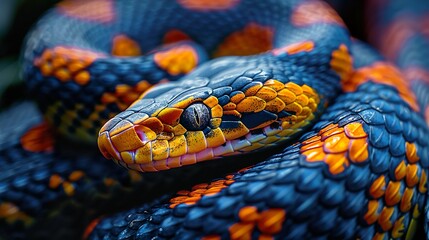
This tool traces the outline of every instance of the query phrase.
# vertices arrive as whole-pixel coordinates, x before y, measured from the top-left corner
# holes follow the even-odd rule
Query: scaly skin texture
[[[94,143],[99,129],[98,145],[104,156],[127,168],[145,172],[165,170],[225,156],[242,154],[283,144],[287,141],[291,144],[276,154],[253,166],[177,193],[161,197],[151,204],[95,220],[87,227],[84,236],[93,239],[133,239],[164,238],[191,239],[306,238],[377,239],[412,237],[426,200],[428,165],[428,129],[422,113],[427,105],[425,84],[415,78],[413,86],[423,86],[414,95],[409,84],[398,70],[366,45],[351,39],[340,18],[327,5],[317,1],[260,1],[230,0],[216,1],[188,0],[143,2],[137,1],[63,1],[39,22],[29,36],[24,53],[24,75],[47,121],[61,135],[76,140]],[[20,238],[33,231],[38,238],[50,236],[44,226],[67,225],[55,237],[67,236],[70,219],[61,219],[63,214],[82,215],[84,221],[104,213],[130,207],[131,202],[148,201],[137,188],[152,191],[147,182],[153,176],[165,181],[162,175],[138,175],[134,170],[127,173],[108,164],[96,152],[72,154],[73,146],[55,146],[47,125],[38,125],[22,136],[14,148],[1,154],[13,169],[6,171],[4,184],[0,185],[0,221],[12,226],[0,231],[8,234],[25,229]],[[173,182],[185,176],[198,178],[198,173],[179,173]],[[254,55],[243,57],[226,57],[209,61],[207,57],[219,57],[229,55]],[[177,80],[148,90],[153,84]],[[296,143],[290,141],[310,128]],[[33,158],[34,164],[27,166],[23,163]],[[242,157],[259,159],[252,154]]]

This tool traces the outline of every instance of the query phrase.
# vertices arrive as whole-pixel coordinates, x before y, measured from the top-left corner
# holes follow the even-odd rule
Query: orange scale
[[[390,181],[385,192],[385,197],[386,205],[389,206],[393,206],[397,204],[398,204],[401,199],[401,191],[400,193],[401,187],[401,182],[398,182]]]
[[[235,182],[235,181],[231,179],[232,180],[229,180],[225,181],[226,186],[227,185],[230,185]]]
[[[378,200],[370,200],[368,203],[368,209],[364,216],[364,219],[368,225],[372,225],[373,224],[377,221],[379,217],[379,213],[378,211],[379,207],[379,203]]]
[[[318,148],[313,149],[303,152],[304,153],[302,154],[306,156],[307,161],[312,162],[317,162],[322,161],[324,160],[326,155],[322,147],[320,147]]]
[[[188,200],[188,196],[178,196],[180,197],[175,197],[171,199],[170,198],[170,203],[181,203],[185,201],[187,198]]]
[[[281,231],[282,229],[282,225],[286,217],[286,211],[283,209],[268,209],[260,214],[260,217],[258,221],[257,225],[261,232],[267,234],[275,234]]]
[[[255,225],[252,223],[243,223],[239,222],[234,224],[229,227],[230,238],[233,239],[251,239],[251,235],[253,231]]]
[[[347,124],[344,128],[345,134],[350,138],[362,138],[367,137],[367,135],[364,130],[362,124],[357,122]]]
[[[318,134],[321,135],[326,132],[335,128],[338,128],[338,125],[336,124],[330,124],[328,125],[322,129],[320,130]]]
[[[194,204],[199,200],[201,199],[201,196],[196,197],[198,196],[194,197],[190,197],[184,200],[183,202],[189,204]]]
[[[416,143],[412,143],[406,142],[406,154],[407,158],[410,163],[415,163],[419,160],[419,156],[417,154],[417,148],[415,144]]]
[[[401,163],[396,167],[395,172],[395,176],[396,180],[402,180],[406,175],[406,168],[407,170],[406,166],[405,161],[401,161]]]
[[[413,187],[419,182],[419,178],[418,174],[419,166],[415,164],[411,164],[413,165],[408,165],[407,168],[406,182],[408,187]]]
[[[180,196],[189,196],[187,195],[191,192],[187,190],[181,190],[176,193],[176,194]]]
[[[321,140],[324,141],[329,137],[334,135],[339,134],[344,132],[344,129],[342,128],[338,128],[336,125],[336,127],[329,130],[325,131],[321,134]]]
[[[366,161],[368,158],[368,145],[367,140],[366,138],[362,138],[360,139],[355,139],[350,141],[349,147],[348,156],[352,162],[356,163],[360,163]]]
[[[302,142],[303,145],[305,145],[319,141],[320,141],[321,137],[317,135],[318,136],[314,136]]]
[[[300,152],[305,152],[305,151],[317,148],[323,147],[324,143],[324,142],[319,141],[317,142],[313,142],[303,145],[302,146],[300,150],[302,151]]]
[[[73,182],[80,180],[85,174],[84,172],[79,170],[76,170],[72,172],[69,176],[69,180]]]
[[[324,142],[323,148],[326,153],[342,153],[347,151],[350,141],[345,134],[338,131],[336,132],[340,132],[338,134],[328,137]]]
[[[206,183],[201,183],[203,184],[198,184],[192,187],[192,189],[193,191],[199,189],[207,189],[208,186],[210,186]]]
[[[257,207],[253,206],[247,206],[242,208],[241,208],[238,214],[239,218],[244,222],[253,222],[259,219],[260,215],[259,215]]]
[[[326,155],[325,161],[326,163],[329,167],[329,171],[333,174],[335,175],[341,173],[350,165],[347,158],[343,155],[345,154],[339,153],[341,154],[330,154]]]
[[[369,190],[370,195],[376,199],[381,197],[384,195],[385,191],[386,183],[385,177],[386,176],[382,175],[376,179],[372,184]]]
[[[391,218],[395,210],[393,207],[384,207],[378,219],[378,223],[380,227],[381,227],[383,231],[389,231],[393,226],[393,222],[392,224]]]
[[[57,174],[55,174],[51,176],[49,180],[49,186],[51,189],[55,189],[59,187],[64,181],[64,179],[60,176]]]
[[[399,207],[399,208],[401,211],[402,212],[406,212],[410,211],[410,210],[412,206],[412,200],[415,190],[414,192],[414,188],[409,188],[407,187],[404,191]]]

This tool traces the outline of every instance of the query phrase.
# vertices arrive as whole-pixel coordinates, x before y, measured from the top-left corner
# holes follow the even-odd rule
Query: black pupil
[[[205,104],[199,103],[194,103],[186,108],[181,117],[180,122],[187,130],[194,131],[201,130],[205,129],[208,125],[210,120],[210,113],[208,108]]]

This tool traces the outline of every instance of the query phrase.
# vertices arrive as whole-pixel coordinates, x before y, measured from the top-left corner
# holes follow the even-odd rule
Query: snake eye
[[[196,103],[187,107],[183,113],[180,119],[180,123],[187,129],[191,131],[203,130],[204,129],[208,126],[210,119],[210,113],[208,107],[204,104],[200,103]]]

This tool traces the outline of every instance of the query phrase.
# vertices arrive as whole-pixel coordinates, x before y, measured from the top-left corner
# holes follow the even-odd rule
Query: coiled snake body
[[[108,217],[98,218],[88,225],[84,236],[93,239],[152,239],[156,238],[199,239],[305,239],[310,238],[365,239],[412,238],[426,201],[429,160],[428,128],[423,115],[428,104],[424,65],[415,64],[428,60],[405,54],[395,57],[416,60],[399,62],[405,75],[371,48],[357,40],[352,40],[342,21],[327,4],[317,1],[252,1],[238,0],[204,1],[200,0],[152,1],[70,0],[61,3],[40,21],[29,35],[23,55],[23,74],[47,121],[59,135],[90,145],[97,142],[103,156],[127,168],[144,172],[154,172],[233,155],[252,153],[289,143],[287,147],[263,161],[233,174],[170,196],[161,197],[152,203]],[[21,137],[21,151],[46,152],[53,160],[40,163],[48,173],[38,177],[40,185],[48,186],[57,202],[70,198],[81,204],[89,199],[91,208],[83,203],[83,209],[103,209],[94,193],[101,187],[126,192],[124,185],[136,187],[130,195],[137,195],[136,186],[145,186],[145,180],[133,171],[104,170],[114,168],[104,162],[91,164],[91,158],[102,161],[97,154],[72,158],[59,165],[57,150],[32,142],[40,127]],[[25,201],[10,192],[26,192],[12,184],[8,192],[0,188],[5,200],[0,199],[0,218],[9,223],[31,225],[46,214],[25,205]],[[117,201],[118,195],[114,190],[102,190],[117,197],[101,196],[107,204]],[[426,39],[417,42],[397,41],[406,46],[428,46]],[[393,45],[384,52],[392,54],[402,45]],[[27,170],[33,179],[40,165]],[[51,204],[52,200],[34,200],[41,206]],[[88,218],[100,215],[103,210],[95,210]]]

